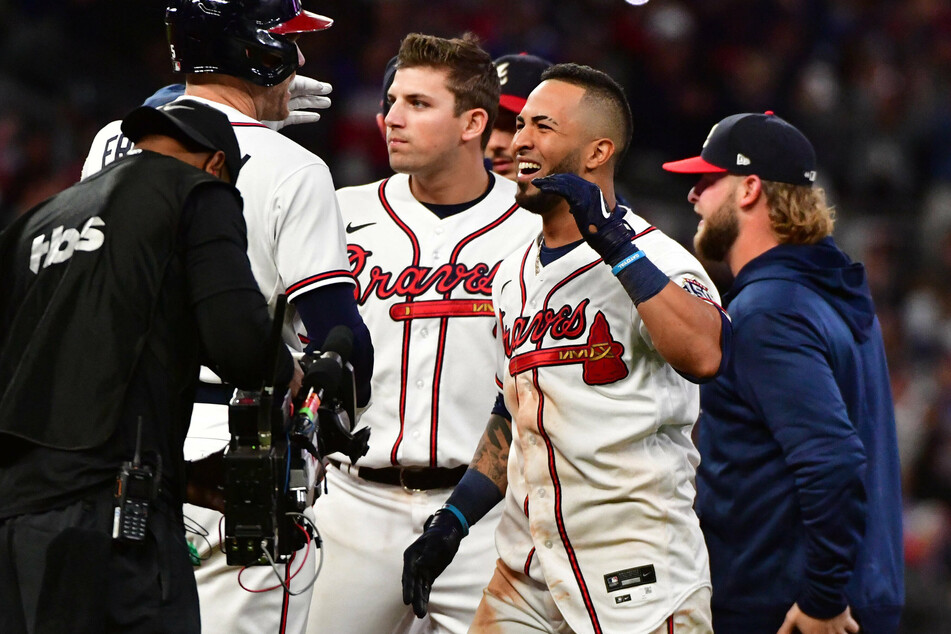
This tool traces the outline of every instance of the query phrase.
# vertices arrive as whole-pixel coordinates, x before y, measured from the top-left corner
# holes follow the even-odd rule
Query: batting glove
[[[570,210],[584,239],[602,258],[607,265],[613,266],[638,250],[633,243],[634,231],[624,218],[624,211],[620,206],[611,211],[599,187],[575,174],[561,173],[532,180],[532,184],[542,191],[560,196],[569,203]]]
[[[290,115],[282,121],[263,121],[269,128],[276,131],[286,126],[317,122],[320,118],[320,114],[311,110],[330,108],[331,102],[330,98],[326,96],[332,92],[331,84],[298,75],[291,82],[289,86],[290,98],[288,104]]]
[[[433,582],[447,567],[457,552],[461,540],[467,532],[457,516],[447,508],[441,508],[428,518],[424,526],[424,533],[404,551],[404,565],[402,575],[403,604],[412,605],[414,613],[418,618],[423,618],[427,612],[430,594]]]

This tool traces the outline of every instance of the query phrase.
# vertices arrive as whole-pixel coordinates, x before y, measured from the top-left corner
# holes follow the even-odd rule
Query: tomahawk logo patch
[[[582,380],[589,385],[606,385],[625,378],[628,374],[628,369],[622,358],[624,347],[619,341],[613,339],[608,322],[600,310],[594,318],[585,343],[580,345],[564,346],[535,350],[517,355],[510,360],[509,371],[513,376],[537,367],[576,364],[582,364]],[[584,327],[584,313],[580,312],[580,325]],[[505,331],[504,338],[510,342],[510,333]],[[507,350],[512,350],[509,342]],[[586,299],[583,305],[588,304]]]

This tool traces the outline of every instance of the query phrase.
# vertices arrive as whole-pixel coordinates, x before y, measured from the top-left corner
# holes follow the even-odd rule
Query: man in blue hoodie
[[[698,470],[696,506],[710,554],[714,627],[718,633],[793,633],[896,632],[904,597],[900,482],[894,413],[881,331],[862,266],[839,250],[832,239],[833,215],[821,188],[815,187],[815,153],[809,141],[791,124],[769,112],[728,116],[711,129],[700,156],[664,164],[668,171],[701,175],[687,197],[701,219],[694,241],[699,256],[728,264],[736,279],[726,299],[733,322],[733,357],[715,380],[702,386],[698,444],[703,459]]]

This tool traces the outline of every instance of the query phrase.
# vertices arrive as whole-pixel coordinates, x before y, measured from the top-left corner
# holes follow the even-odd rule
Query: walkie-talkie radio
[[[160,469],[153,470],[149,465],[142,465],[140,455],[142,424],[142,416],[138,421],[134,460],[124,462],[119,470],[116,487],[113,532],[113,539],[123,541],[140,542],[146,539],[149,514],[149,506],[156,496],[160,477]]]

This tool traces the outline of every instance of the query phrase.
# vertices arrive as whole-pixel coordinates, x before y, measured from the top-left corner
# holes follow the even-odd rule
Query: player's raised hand
[[[312,109],[325,109],[330,107],[331,101],[328,96],[332,91],[331,84],[303,76],[297,75],[291,82],[289,86],[290,98],[288,104],[290,115],[282,121],[263,121],[263,123],[273,130],[279,130],[285,126],[316,122],[320,119],[320,114]]]
[[[558,195],[565,199],[584,239],[603,258],[604,262],[612,266],[637,250],[631,241],[634,235],[633,229],[624,219],[624,210],[618,207],[611,211],[599,187],[575,174],[559,173],[532,180],[532,184],[544,192]]]
[[[404,551],[404,565],[402,575],[403,604],[412,605],[415,615],[419,618],[423,618],[427,612],[430,594],[433,582],[445,569],[455,556],[461,540],[467,534],[459,519],[450,511],[444,508],[438,510],[426,521],[423,534]]]

